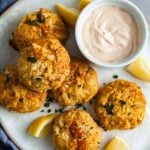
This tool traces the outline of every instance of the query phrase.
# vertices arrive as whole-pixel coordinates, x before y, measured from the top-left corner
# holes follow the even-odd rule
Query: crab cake
[[[54,12],[50,10],[42,8],[36,12],[35,12],[28,14],[21,19],[21,21],[17,27],[16,31],[13,34],[12,40],[10,40],[10,44],[17,50],[21,50],[26,47],[30,45],[29,44],[36,40],[45,38],[49,38],[54,37],[58,39],[63,42],[64,41],[68,38],[68,33],[67,28],[64,23],[58,15]]]
[[[70,70],[70,58],[67,51],[66,50],[57,39],[45,39],[43,40],[39,40],[35,42],[32,43],[31,46],[27,47],[26,50],[22,51],[17,65],[20,79],[20,82],[29,88],[35,91],[41,92],[45,92],[53,88],[55,89],[61,86],[62,82],[64,81],[66,76],[69,74]]]
[[[55,145],[56,149],[57,150],[98,150],[99,145],[101,141],[101,131],[98,126],[94,121],[92,117],[86,112],[82,110],[77,109],[73,109],[65,112],[57,116],[54,121],[53,126],[52,139]]]
[[[15,65],[11,65],[6,68],[5,72],[0,73],[0,104],[1,104],[7,108],[15,111],[23,113],[30,112],[34,111],[40,108],[44,102],[46,98],[47,94],[45,93],[39,93],[32,91],[28,89],[24,86],[18,82],[18,77],[17,68]]]
[[[92,99],[96,94],[98,90],[98,80],[96,71],[91,67],[90,68],[89,64],[83,61],[79,60],[73,60],[71,61],[70,70],[71,70],[69,75],[63,83],[60,88],[56,89],[52,89],[52,93],[54,97],[61,105],[66,106],[70,106],[82,103],[85,103]]]
[[[118,129],[132,129],[136,127],[141,124],[144,118],[145,111],[146,107],[146,103],[145,98],[140,88],[137,84],[123,80],[117,80],[115,81],[110,83],[105,86],[101,89],[100,90],[98,95],[96,104],[95,106],[97,115],[99,118],[99,120],[102,125],[103,128],[107,130]]]

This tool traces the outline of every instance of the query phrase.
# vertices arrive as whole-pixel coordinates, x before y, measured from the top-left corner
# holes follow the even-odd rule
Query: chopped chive
[[[39,111],[42,112],[44,112],[44,110]]]
[[[48,97],[46,101],[49,102],[53,102],[53,98],[52,97]]]
[[[130,115],[132,113],[130,112],[127,114]]]
[[[72,76],[70,76],[70,80],[73,80],[75,78]]]
[[[118,75],[113,75],[114,80],[115,79],[118,78]]]
[[[35,80],[38,82],[41,81],[41,78],[37,77]]]
[[[45,22],[45,18],[41,13],[37,13],[37,16],[36,14],[38,21],[38,22],[43,23]]]
[[[76,108],[80,108],[83,107],[83,104],[78,104],[77,103]]]
[[[127,103],[123,100],[119,100],[119,101],[121,105],[125,105]]]
[[[99,143],[101,142],[97,141],[98,144],[101,144]]]
[[[112,115],[114,113],[112,113],[114,106],[115,105],[111,104],[109,106],[108,102],[104,107],[105,108],[108,115]]]
[[[51,112],[51,108],[50,110],[49,108],[47,112],[50,113]]]
[[[45,107],[49,107],[50,105],[50,103],[45,103],[44,105]]]
[[[38,60],[34,57],[27,57],[27,61],[31,62],[32,63],[38,62],[36,61]]]
[[[29,25],[35,26],[39,26],[37,20],[26,20],[25,23]]]

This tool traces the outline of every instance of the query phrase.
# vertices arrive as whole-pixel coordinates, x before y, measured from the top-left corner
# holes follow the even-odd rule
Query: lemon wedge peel
[[[70,25],[71,27],[75,27],[76,21],[79,15],[80,11],[78,9],[67,7],[61,4],[58,4],[57,3],[56,8],[59,14],[64,20],[64,21]]]
[[[80,11],[84,9],[88,4],[92,2],[92,0],[80,0],[79,7],[79,9]]]
[[[106,146],[105,150],[130,150],[131,149],[129,145],[122,139],[117,136],[115,137],[111,140],[110,141]]]
[[[50,130],[51,126],[50,124],[56,116],[56,114],[51,114],[49,115],[40,117],[34,120],[30,125],[27,130],[28,133],[33,136],[39,138],[45,138],[48,134]]]
[[[142,80],[149,81],[150,83],[150,63],[147,59],[142,56],[135,61],[129,65],[127,66],[126,70],[133,75],[138,78]]]

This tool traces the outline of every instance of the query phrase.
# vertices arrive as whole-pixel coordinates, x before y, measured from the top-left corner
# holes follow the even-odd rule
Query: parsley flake
[[[25,23],[29,25],[36,26],[38,26],[38,22],[35,20],[26,20]]]
[[[114,113],[112,113],[114,106],[113,104],[108,104],[108,103],[103,107],[105,108],[108,115],[112,115]]]
[[[27,57],[27,61],[31,62],[32,63],[38,62],[36,61],[38,60],[34,57]]]
[[[125,105],[127,103],[123,100],[119,100],[119,101],[121,105]]]
[[[118,78],[118,75],[113,75],[113,78],[116,79]]]
[[[41,81],[41,78],[37,77],[35,80],[38,82]]]

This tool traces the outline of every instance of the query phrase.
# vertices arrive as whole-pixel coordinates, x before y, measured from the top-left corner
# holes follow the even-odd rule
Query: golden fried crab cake
[[[95,107],[96,108],[96,112],[100,122],[104,128],[104,129],[108,130],[117,129],[131,129],[136,127],[141,124],[144,118],[146,103],[145,98],[140,88],[137,84],[123,80],[117,80],[115,81],[110,83],[106,85],[101,89],[100,89]]]
[[[54,121],[53,126],[52,139],[55,145],[56,149],[57,150],[98,150],[100,142],[101,142],[101,131],[98,126],[94,121],[92,117],[86,112],[82,110],[77,109],[73,109],[65,112],[57,116]]]
[[[20,82],[26,86],[30,89],[40,92],[44,92],[53,88],[55,89],[61,86],[62,82],[64,81],[66,76],[69,74],[70,70],[70,58],[67,51],[66,50],[57,39],[46,39],[42,40],[39,40],[35,42],[29,47],[27,47],[25,51],[22,51],[21,55],[18,61],[18,69],[20,80]]]
[[[72,60],[70,66],[70,70],[71,70],[69,75],[63,83],[62,86],[55,90],[56,89],[52,89],[52,93],[54,97],[61,105],[66,106],[70,106],[82,103],[85,103],[92,99],[96,94],[98,90],[98,79],[96,71],[91,67],[90,68],[89,64],[83,61],[79,60]]]
[[[30,112],[34,111],[40,108],[44,102],[46,98],[47,94],[45,93],[39,93],[32,91],[28,89],[24,86],[18,82],[18,77],[17,68],[15,65],[11,65],[6,68],[5,72],[0,73],[0,104],[1,104],[7,108],[15,111],[23,113]]]
[[[29,44],[36,40],[45,38],[49,38],[54,37],[58,39],[63,42],[64,41],[68,38],[68,33],[67,28],[64,23],[58,15],[54,12],[50,10],[42,8],[36,12],[30,13],[23,17],[16,30],[13,34],[12,40],[10,40],[10,44],[15,48],[18,50],[22,50],[25,47],[29,46]]]

